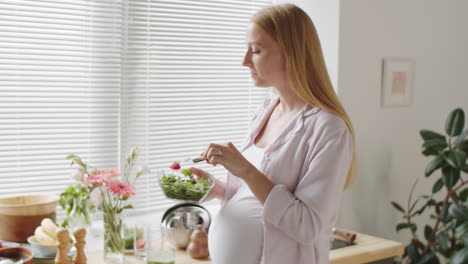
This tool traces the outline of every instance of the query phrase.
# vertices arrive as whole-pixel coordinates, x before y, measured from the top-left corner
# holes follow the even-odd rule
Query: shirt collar
[[[282,144],[286,142],[302,128],[304,123],[305,118],[314,114],[321,110],[319,108],[309,104],[306,104],[296,115],[293,122],[288,125],[287,131],[284,131],[279,137],[268,148],[277,146]],[[259,135],[260,131],[264,126],[267,120],[276,106],[279,102],[279,97],[277,96],[271,99],[266,105],[263,112],[261,110],[260,116],[257,121],[253,124],[251,132],[249,134],[249,139],[247,144],[243,147],[241,151],[253,144],[255,138]]]

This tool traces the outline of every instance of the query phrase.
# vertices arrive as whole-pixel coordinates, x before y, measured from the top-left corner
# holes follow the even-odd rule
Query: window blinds
[[[69,162],[64,158],[71,153],[78,154],[88,163],[100,168],[122,167],[125,153],[132,147],[140,148],[140,163],[148,166],[153,174],[140,178],[134,203],[139,213],[166,208],[173,202],[165,199],[157,186],[156,173],[181,158],[198,156],[209,143],[224,143],[231,141],[238,146],[246,135],[251,114],[269,94],[269,89],[252,87],[247,70],[241,66],[245,48],[245,30],[251,15],[260,8],[272,2],[264,0],[226,1],[185,1],[171,0],[163,1],[121,0],[82,1],[54,0],[1,0],[0,8],[0,197],[29,193],[60,193],[71,183]],[[218,166],[198,165],[221,178],[226,173]]]
[[[122,145],[125,150],[133,146],[140,146],[146,154],[144,160],[154,173],[167,168],[172,162],[187,157],[196,157],[211,143],[226,143],[231,140],[238,147],[246,135],[252,113],[270,93],[268,89],[253,87],[249,77],[249,71],[241,65],[246,48],[245,39],[245,31],[251,15],[271,1],[202,1],[198,0],[184,1],[150,1],[134,0],[128,2],[126,9],[127,17],[123,51],[124,57],[122,64]],[[172,202],[163,198],[153,174],[141,180],[137,205],[141,211],[150,208],[166,208]],[[206,169],[219,178],[226,173],[220,166],[214,167],[205,165],[195,165]]]
[[[0,6],[0,196],[11,196],[29,193],[61,193],[72,181],[68,179],[71,172],[69,162],[64,158],[71,153],[81,155],[83,159],[92,161],[94,166],[108,168],[118,166],[119,135],[120,61],[122,26],[122,4],[117,1],[75,1],[1,0]]]

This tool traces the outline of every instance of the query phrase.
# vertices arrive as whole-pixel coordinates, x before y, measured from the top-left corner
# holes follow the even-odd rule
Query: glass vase
[[[124,232],[122,214],[116,213],[103,212],[104,232],[104,258],[107,263],[122,263],[124,258],[124,254],[125,242],[123,236],[123,230]]]
[[[76,228],[84,228],[89,232],[92,222],[94,213],[91,206],[88,202],[84,202],[77,199],[76,199],[74,203],[73,208],[70,213],[68,217],[68,226],[73,230]]]

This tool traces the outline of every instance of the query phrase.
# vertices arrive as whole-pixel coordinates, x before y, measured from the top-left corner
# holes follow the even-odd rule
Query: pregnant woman
[[[223,166],[228,170],[227,182],[217,181],[208,198],[219,198],[223,204],[210,229],[208,242],[213,264],[323,264],[329,262],[329,239],[332,227],[336,221],[339,204],[344,189],[352,182],[355,164],[353,127],[350,120],[333,90],[326,68],[318,36],[312,21],[304,11],[291,3],[267,7],[255,14],[247,28],[246,37],[247,48],[243,63],[250,71],[252,79],[256,87],[272,87],[276,95],[262,104],[252,119],[249,133],[239,150],[231,143],[210,144],[201,156],[210,164]],[[208,177],[208,172],[195,168],[190,169],[199,178]]]

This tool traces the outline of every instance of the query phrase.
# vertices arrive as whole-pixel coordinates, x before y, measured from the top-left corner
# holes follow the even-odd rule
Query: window
[[[66,156],[71,153],[81,154],[83,158],[93,160],[93,164],[102,167],[113,167],[118,165],[119,145],[119,137],[121,61],[122,11],[121,5],[114,1],[24,1],[12,0],[0,2],[0,177],[0,196],[10,196],[26,193],[59,193],[71,182],[68,178],[71,172]]]
[[[154,171],[149,177],[140,179],[137,194],[139,212],[166,207],[172,202],[163,198],[155,181],[155,172],[168,167],[175,160],[186,157],[195,157],[211,142],[224,143],[230,140],[238,146],[246,134],[251,114],[269,94],[269,90],[252,86],[247,71],[241,65],[245,49],[244,32],[251,14],[271,1],[176,1],[138,1],[33,1],[11,0],[0,2],[0,127],[0,196],[10,196],[27,193],[60,193],[71,182],[68,176],[71,172],[66,156],[71,153],[77,154],[94,166],[104,168],[119,167],[124,153],[134,146],[140,147],[141,161]],[[224,176],[222,168],[203,166],[215,175]]]

